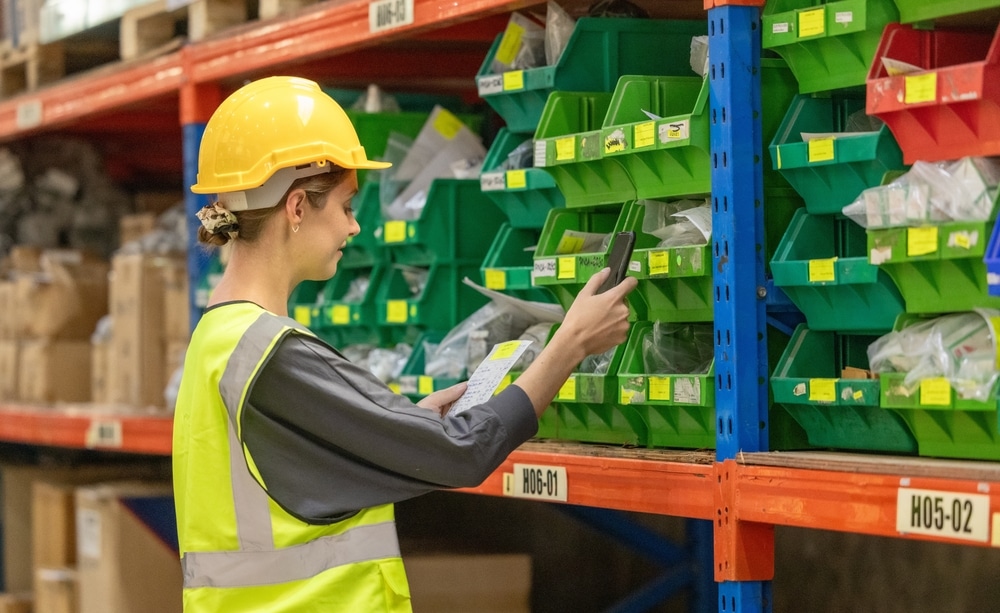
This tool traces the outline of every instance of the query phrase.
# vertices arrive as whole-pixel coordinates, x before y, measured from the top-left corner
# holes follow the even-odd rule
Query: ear
[[[285,201],[285,215],[290,225],[294,227],[302,223],[306,201],[305,192],[300,189],[295,189],[289,193]]]

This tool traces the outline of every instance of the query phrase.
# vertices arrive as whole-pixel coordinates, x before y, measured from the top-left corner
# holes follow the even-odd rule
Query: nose
[[[352,216],[351,219],[351,224],[349,232],[349,236],[353,237],[356,236],[360,233],[361,229],[357,219]]]

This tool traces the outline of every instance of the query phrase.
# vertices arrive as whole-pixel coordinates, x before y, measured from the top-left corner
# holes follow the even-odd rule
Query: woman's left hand
[[[467,387],[466,381],[447,388],[434,392],[417,402],[417,406],[433,410],[443,416],[448,412],[453,404],[463,395]]]

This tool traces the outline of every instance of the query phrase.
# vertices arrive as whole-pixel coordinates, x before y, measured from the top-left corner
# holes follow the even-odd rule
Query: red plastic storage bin
[[[1000,155],[1000,27],[996,35],[979,31],[935,30],[917,30],[910,26],[890,24],[885,29],[867,78],[866,111],[886,122],[902,149],[905,163],[956,159],[966,156]],[[923,71],[890,77],[880,59],[884,57],[922,67]]]

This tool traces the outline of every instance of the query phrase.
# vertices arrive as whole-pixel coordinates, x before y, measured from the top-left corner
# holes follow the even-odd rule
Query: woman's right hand
[[[630,312],[624,298],[637,287],[638,280],[632,277],[627,277],[618,285],[601,294],[595,293],[610,273],[610,269],[605,268],[592,276],[573,302],[556,334],[566,336],[565,340],[579,344],[584,356],[600,354],[625,341],[629,330],[628,313]]]

